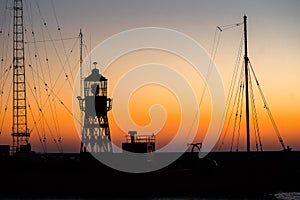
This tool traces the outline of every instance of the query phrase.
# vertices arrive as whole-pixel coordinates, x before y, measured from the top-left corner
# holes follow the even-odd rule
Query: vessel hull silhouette
[[[2,197],[99,197],[157,197],[168,196],[198,197],[208,195],[219,196],[244,196],[269,195],[273,193],[284,191],[297,191],[300,187],[299,179],[300,177],[300,152],[296,151],[287,152],[285,151],[271,151],[267,152],[211,152],[203,159],[198,159],[198,152],[185,152],[178,160],[163,168],[152,172],[142,173],[129,173],[116,170],[111,168],[100,162],[89,153],[67,154],[58,153],[44,154],[19,155],[11,157],[1,157],[1,182],[0,193]],[[173,153],[161,153],[166,155]],[[160,156],[158,152],[155,156]]]

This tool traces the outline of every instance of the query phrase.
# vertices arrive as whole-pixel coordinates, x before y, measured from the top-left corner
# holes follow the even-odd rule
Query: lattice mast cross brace
[[[22,0],[14,0],[14,7],[13,30],[13,124],[12,128],[13,148],[13,152],[17,152],[20,148],[20,145],[27,145],[30,135],[27,125],[26,97],[25,71],[24,42],[24,38],[23,15],[23,4]]]

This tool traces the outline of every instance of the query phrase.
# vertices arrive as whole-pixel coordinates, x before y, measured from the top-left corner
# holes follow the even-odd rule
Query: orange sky
[[[50,42],[37,42],[35,46],[31,43],[25,45],[27,72],[27,85],[28,103],[31,104],[33,116],[28,108],[28,125],[33,131],[30,139],[34,150],[42,151],[38,136],[46,135],[48,151],[58,151],[53,141],[61,136],[65,152],[79,152],[79,138],[73,117],[79,119],[78,112],[72,113],[78,104],[76,97],[79,95],[78,88],[73,89],[75,79],[79,69],[79,40],[74,38],[78,36],[79,28],[83,28],[84,40],[84,57],[88,56],[90,50],[110,36],[119,32],[133,28],[146,26],[170,28],[185,33],[197,41],[209,54],[211,52],[216,26],[241,22],[245,10],[248,16],[248,23],[249,57],[269,105],[274,118],[285,143],[295,149],[300,149],[299,138],[300,105],[299,84],[299,37],[300,31],[298,11],[293,10],[300,4],[292,1],[280,2],[272,2],[273,11],[267,2],[262,4],[257,10],[258,2],[248,2],[242,1],[237,5],[230,0],[226,4],[219,2],[204,3],[193,1],[188,5],[182,2],[178,2],[174,5],[180,12],[170,8],[166,3],[162,5],[155,1],[151,5],[136,3],[132,6],[99,1],[96,6],[90,2],[84,4],[75,2],[66,7],[67,1],[55,2],[56,8],[56,13],[62,32],[57,32],[57,24],[52,12],[48,11],[46,3],[40,5],[49,29],[44,28],[41,32],[40,20],[36,20],[32,23],[25,23],[28,29],[34,28],[37,41],[52,38],[60,38],[62,33],[62,38],[73,38],[69,40]],[[157,148],[162,147],[174,137],[180,125],[180,105],[176,96],[166,88],[155,84],[151,84],[140,88],[134,92],[129,102],[129,109],[132,118],[137,125],[144,126],[165,121],[164,125],[157,133]],[[153,65],[160,64],[168,66],[181,74],[190,85],[193,90],[198,102],[203,91],[204,85],[203,78],[198,75],[190,64],[181,57],[167,52],[156,50],[142,50],[127,54],[114,61],[104,73],[109,82],[108,95],[113,98],[113,89],[124,73],[137,66],[145,64]],[[3,93],[0,97],[1,104],[0,123],[4,122],[1,127],[0,144],[11,143],[11,102],[12,96],[9,92],[10,83],[12,78],[12,71],[8,69],[12,59],[10,55],[12,51],[7,34],[1,34],[1,49],[0,56],[4,59],[1,63],[1,88],[3,85]],[[242,33],[241,26],[237,28],[222,32],[216,57],[215,64],[222,78],[227,96]],[[255,90],[262,142],[265,149],[281,149],[279,143],[256,89]],[[200,106],[200,113],[199,126],[195,142],[203,141],[210,121],[211,113],[211,102],[209,91],[205,92],[204,100]],[[108,113],[112,139],[118,146],[125,138],[125,133],[117,126],[112,111]],[[241,124],[240,147],[244,150],[245,140],[244,117]],[[232,132],[228,131],[225,141],[224,149],[230,149]],[[88,10],[83,17],[79,18],[72,13],[80,8]],[[1,18],[1,28],[3,33],[7,33],[10,27]],[[84,75],[87,76],[91,67],[88,61],[84,63]],[[25,36],[28,41],[33,41],[32,34],[28,31]],[[43,82],[54,89],[47,92]],[[151,106],[161,103],[163,110],[155,106],[151,111]],[[39,18],[38,12],[33,12],[31,17]],[[212,12],[221,8],[223,15]],[[92,55],[92,61],[102,62],[95,59],[98,55]],[[38,121],[38,128],[33,127],[34,121]],[[43,111],[44,117],[40,116],[39,106]],[[253,150],[255,143],[254,138],[251,139]],[[7,46],[8,55],[2,49]],[[152,130],[147,130],[144,134],[150,134]],[[192,111],[188,117],[193,118]],[[1,7],[1,15],[5,11]],[[116,104],[119,99],[113,99]],[[44,32],[44,39],[40,34]],[[7,104],[8,111],[4,111]],[[30,18],[26,15],[26,21]]]

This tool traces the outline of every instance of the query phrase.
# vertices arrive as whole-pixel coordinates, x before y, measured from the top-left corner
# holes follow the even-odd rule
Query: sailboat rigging
[[[245,100],[245,118],[246,152],[251,152],[251,135],[255,136],[256,146],[256,151],[263,151],[261,138],[260,134],[260,130],[258,124],[257,110],[255,104],[252,80],[250,75],[252,74],[254,76],[254,80],[258,88],[259,93],[263,101],[264,107],[267,111],[268,116],[271,121],[274,130],[277,136],[279,142],[281,146],[284,151],[291,150],[290,147],[285,145],[283,140],[278,129],[267,102],[257,78],[248,56],[248,47],[247,24],[247,17],[245,14],[242,21],[244,22],[231,25],[224,26],[224,28],[218,25],[217,29],[221,32],[227,29],[236,27],[237,26],[243,25],[243,36],[244,48],[243,67],[240,71],[240,78],[236,89],[236,93],[230,117],[227,116],[229,111],[229,106],[231,103],[235,82],[234,84],[233,81],[229,91],[227,102],[228,106],[226,112],[226,118],[229,118],[227,126],[222,127],[224,131],[223,136],[220,142],[218,150],[220,150],[224,142],[228,129],[231,118],[234,112],[234,106],[236,106],[236,110],[233,130],[231,142],[231,146],[230,151],[234,150],[233,149],[234,140],[236,131],[238,131],[237,146],[237,151],[238,151],[241,123],[243,108],[243,100]],[[254,126],[253,134],[251,134],[250,121],[250,112],[252,112],[252,119]],[[236,79],[238,70],[236,68],[232,80]],[[239,54],[241,57],[241,50]]]
[[[62,132],[61,126],[67,126],[60,122],[61,118],[60,114],[62,110],[66,110],[70,117],[73,117],[70,107],[70,103],[63,100],[65,95],[61,92],[68,87],[66,91],[72,91],[74,78],[74,73],[79,64],[82,69],[83,42],[81,29],[79,37],[70,37],[64,38],[62,35],[62,30],[55,12],[53,3],[51,0],[51,8],[54,13],[58,34],[58,38],[54,36],[53,30],[50,30],[51,25],[43,15],[42,9],[37,1],[33,3],[29,1],[23,4],[23,0],[15,0],[13,1],[7,1],[3,11],[4,16],[1,20],[1,29],[0,33],[1,39],[1,67],[0,71],[1,75],[0,83],[1,89],[0,103],[1,121],[0,132],[5,141],[8,140],[6,136],[9,131],[8,125],[10,121],[6,115],[10,112],[12,116],[12,131],[11,135],[13,139],[10,153],[14,154],[20,150],[20,148],[31,149],[30,144],[40,142],[42,151],[45,153],[50,149],[63,153],[63,149],[61,132]],[[75,48],[79,40],[81,44],[80,52],[81,56],[80,62],[71,55],[77,52]],[[10,19],[13,12],[13,35],[11,31]],[[47,140],[53,143],[48,143],[54,147],[47,148]],[[12,61],[10,61],[10,50],[13,54]],[[11,80],[10,73],[13,70],[13,75]],[[7,83],[11,81],[11,86]],[[9,4],[13,2],[13,6]],[[11,103],[10,98],[13,99]],[[12,111],[8,108],[11,107]]]
[[[46,195],[58,197],[58,196],[85,197],[91,195],[98,198],[103,196],[107,197],[112,195],[129,196],[153,197],[153,191],[159,195],[180,195],[184,196],[192,194],[197,197],[208,193],[235,194],[239,192],[243,194],[272,192],[277,190],[283,183],[287,183],[287,187],[291,187],[287,180],[292,174],[295,180],[299,180],[299,153],[292,154],[285,151],[290,149],[284,143],[263,93],[248,56],[247,41],[247,17],[243,16],[243,23],[235,24],[224,28],[220,26],[216,28],[220,31],[244,24],[244,64],[241,73],[236,96],[238,100],[246,100],[246,155],[242,152],[212,152],[203,159],[199,159],[194,152],[187,152],[175,162],[164,168],[153,172],[132,174],[112,169],[92,157],[84,148],[84,144],[81,142],[82,153],[68,154],[61,151],[57,154],[34,155],[34,159],[20,159],[16,156],[8,159],[9,155],[0,156],[1,161],[0,170],[3,173],[1,177],[4,184],[0,188],[0,195],[16,195],[33,197]],[[48,109],[56,127],[57,117],[56,119],[57,107],[51,102],[57,102],[67,110],[73,118],[72,112],[62,100],[60,93],[65,85],[70,86],[69,74],[65,66],[70,64],[71,59],[67,56],[64,61],[60,57],[57,62],[63,65],[56,80],[51,80],[50,61],[47,52],[46,44],[49,38],[54,48],[54,53],[59,54],[53,37],[42,38],[45,49],[45,57],[36,49],[37,42],[33,29],[32,34],[34,47],[32,60],[25,60],[24,55],[26,33],[21,33],[22,23],[17,22],[21,18],[22,0],[14,0],[15,4],[14,8],[16,21],[14,33],[14,50],[13,65],[5,68],[4,75],[8,77],[8,73],[13,67],[14,73],[13,92],[15,103],[13,107],[19,115],[16,115],[16,120],[20,122],[13,130],[13,136],[28,144],[30,135],[35,127],[44,150],[47,151],[45,130],[49,131],[55,144],[59,147],[61,140],[59,135],[55,136],[51,130],[49,123],[46,119],[45,113]],[[94,110],[93,104],[88,104],[98,98],[100,106],[99,110],[84,119],[87,123],[83,135],[92,150],[95,139],[111,142],[107,113],[112,109],[112,99],[107,98],[107,79],[99,74],[99,70],[93,68],[91,76],[83,78],[83,35],[80,29],[79,37],[80,45],[79,51],[80,83],[80,95],[79,99],[83,110],[90,107]],[[258,87],[264,103],[264,107],[268,113],[284,152],[265,152],[261,153],[251,152],[250,133],[250,111],[256,113],[256,108],[254,102],[251,72]],[[33,107],[25,96],[25,82],[34,101],[37,105],[38,116],[34,115]],[[25,116],[26,106],[33,117],[34,128],[28,130]],[[125,183],[129,180],[134,183],[143,183],[134,185],[134,190],[131,184],[125,184],[116,191],[109,182],[112,178],[115,183]],[[25,80],[25,65],[31,70],[33,83]],[[242,116],[243,104],[238,102],[236,118]],[[101,181],[96,184],[86,184],[87,177]],[[41,56],[46,63],[48,74],[41,67]],[[260,140],[258,127],[256,122],[254,134]],[[194,143],[193,149],[201,150],[201,143]],[[92,133],[98,122],[100,126],[97,135]],[[1,77],[1,91],[7,79]],[[57,82],[61,77],[65,77],[61,87]],[[5,100],[1,102],[0,108],[9,100],[10,94]],[[151,165],[156,165],[155,160],[146,161]],[[168,153],[154,154],[160,156],[173,155]],[[241,180],[240,175],[246,173],[247,178]],[[82,125],[83,117],[81,112],[79,121]],[[40,181],[42,176],[44,184],[35,184]],[[61,49],[66,53],[65,43]],[[44,20],[42,20],[43,27],[47,28]],[[70,55],[75,48],[74,44],[70,51]],[[53,181],[57,182],[53,191]],[[44,100],[41,94],[47,94]],[[255,115],[253,121],[258,121]],[[101,148],[110,146],[95,146]],[[192,180],[198,180],[196,185]],[[85,94],[85,101],[81,97]],[[58,32],[62,31],[59,25]],[[153,188],[148,191],[144,188]],[[89,87],[84,90],[84,85]],[[22,129],[17,127],[22,124]],[[254,186],[252,181],[256,181]],[[156,183],[155,188],[152,183]]]

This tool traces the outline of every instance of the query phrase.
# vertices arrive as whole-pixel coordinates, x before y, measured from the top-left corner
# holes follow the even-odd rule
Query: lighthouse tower
[[[99,71],[96,67],[97,62],[94,62],[95,67],[90,75],[84,79],[84,97],[78,97],[80,108],[84,113],[84,117],[82,133],[80,152],[87,152],[85,151],[94,152],[112,152],[111,138],[108,119],[107,112],[111,110],[112,106],[112,99],[107,97],[107,79],[99,73]]]

